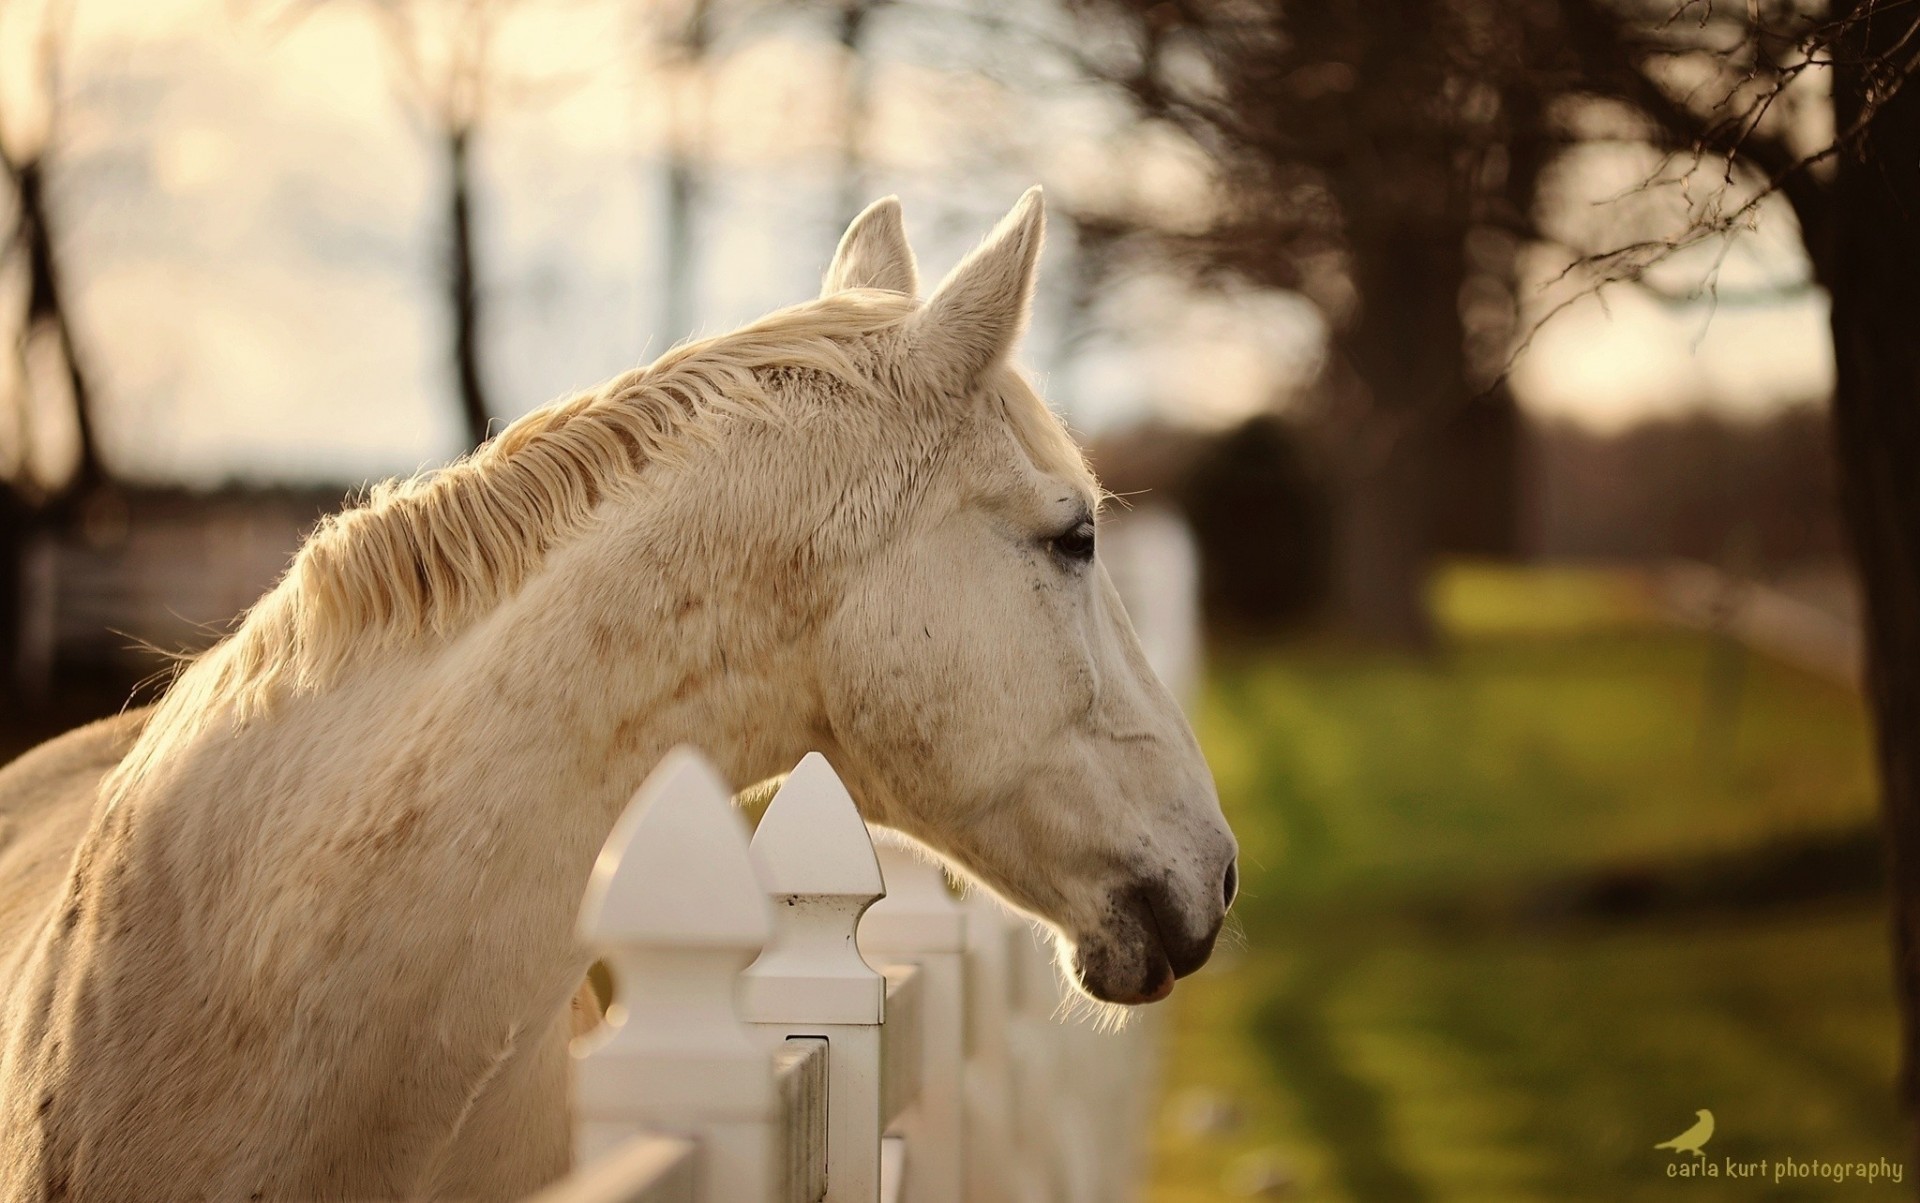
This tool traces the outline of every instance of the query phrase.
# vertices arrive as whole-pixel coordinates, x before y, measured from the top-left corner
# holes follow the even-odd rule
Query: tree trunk
[[[490,435],[491,409],[481,361],[480,337],[481,311],[477,274],[472,205],[471,130],[461,126],[447,131],[449,252],[448,297],[459,405],[469,447],[480,446]]]
[[[1344,475],[1336,502],[1334,562],[1334,585],[1341,628],[1370,643],[1410,651],[1425,651],[1434,644],[1435,632],[1426,594],[1433,549],[1430,525],[1431,459],[1417,438],[1403,432],[1386,434],[1390,446],[1363,452],[1365,463],[1352,466]]]
[[[679,35],[680,50],[689,69],[680,86],[672,94],[671,129],[665,173],[665,213],[663,218],[664,308],[662,320],[668,342],[678,342],[694,334],[698,261],[696,249],[698,208],[700,200],[699,158],[707,149],[709,84],[703,73],[709,69],[706,60],[713,38],[711,0],[692,0]]]
[[[84,496],[105,481],[106,475],[98,445],[94,392],[74,334],[49,216],[43,160],[36,158],[23,162],[13,174],[18,210],[17,244],[24,254],[28,278],[26,306],[21,329],[22,346],[43,335],[53,339],[59,353],[73,409],[78,444],[77,461],[70,479],[52,489],[56,500]]]
[[[693,163],[685,152],[674,150],[666,168],[666,211],[664,220],[665,298],[663,322],[668,343],[676,343],[692,336],[696,304],[695,291],[697,266],[694,245],[698,186]]]
[[[1523,424],[1518,404],[1503,380],[1491,388],[1463,400],[1461,408],[1442,427],[1436,465],[1434,549],[1439,553],[1510,559],[1519,555],[1521,526],[1518,463]]]
[[[1334,587],[1341,620],[1353,633],[1372,642],[1413,650],[1429,649],[1436,635],[1426,593],[1435,551],[1435,505],[1442,431],[1463,406],[1466,392],[1459,294],[1464,274],[1464,225],[1442,220],[1405,222],[1377,233],[1357,233],[1352,244],[1364,312],[1342,340],[1358,387],[1347,404],[1353,417],[1336,454],[1341,463],[1336,502]]]
[[[833,238],[854,218],[871,198],[865,197],[866,183],[865,141],[870,117],[871,60],[864,52],[864,36],[868,19],[873,14],[873,0],[843,0],[836,21],[835,36],[841,50],[841,81],[842,123],[837,172],[838,199]]]
[[[1836,128],[1847,130],[1860,121],[1870,98],[1885,98],[1869,123],[1856,153],[1842,157],[1836,166],[1830,214],[1822,275],[1830,290],[1836,369],[1834,415],[1842,504],[1864,594],[1867,660],[1865,678],[1874,716],[1891,866],[1895,971],[1905,1030],[1901,1093],[1909,1107],[1920,1102],[1920,707],[1920,341],[1920,288],[1913,273],[1920,262],[1920,231],[1911,208],[1920,192],[1920,84],[1910,82],[1889,96],[1874,67],[1912,31],[1913,17],[1897,12],[1861,17],[1833,53]]]

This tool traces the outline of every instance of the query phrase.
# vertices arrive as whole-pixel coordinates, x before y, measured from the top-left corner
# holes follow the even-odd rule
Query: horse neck
[[[515,1124],[561,1113],[561,1099],[539,1096],[564,1077],[539,1070],[530,1086],[501,1069],[512,1058],[551,1063],[563,1050],[568,1001],[587,968],[573,937],[576,912],[596,851],[638,783],[674,742],[700,745],[737,781],[792,763],[808,739],[803,639],[781,636],[773,605],[745,586],[694,595],[644,563],[610,566],[603,548],[564,549],[495,611],[456,636],[382,648],[315,692],[287,696],[235,727],[216,720],[178,728],[89,835],[72,872],[74,949],[86,950],[124,929],[108,959],[45,945],[38,973],[86,975],[99,1008],[76,1008],[67,1040],[119,1049],[82,1088],[108,1096],[128,1082],[167,1081],[194,1098],[237,1089],[274,1143],[296,1130],[329,1183],[388,1183],[438,1150],[497,1078]],[[252,1064],[325,1067],[325,1073],[232,1074],[239,1048]],[[352,1117],[306,1133],[314,1114]]]
[[[259,888],[247,896],[207,881],[197,891],[213,958],[242,945],[272,953],[252,966],[247,987],[265,1005],[316,974],[342,974],[367,996],[348,1005],[375,1010],[461,1009],[438,1028],[486,1041],[560,1011],[586,964],[571,932],[596,852],[635,789],[669,747],[686,742],[704,751],[731,780],[743,785],[789,766],[817,740],[805,685],[806,640],[745,577],[694,591],[690,579],[712,580],[716,566],[675,574],[650,566],[667,559],[644,546],[627,548],[619,566],[601,546],[558,548],[542,571],[487,616],[453,638],[394,648],[346,671],[320,693],[294,697],[239,731],[178,748],[157,787],[170,820],[153,826],[161,863],[204,863],[209,845],[248,870]],[[353,949],[354,965],[334,964],[340,948]]]
[[[743,786],[789,767],[817,741],[804,669],[810,653],[763,588],[718,566],[730,587],[695,586],[686,577],[711,581],[716,566],[677,575],[655,567],[665,558],[630,550],[631,568],[623,570],[590,542],[565,553],[466,637],[450,643],[425,668],[425,710],[398,705],[421,736],[414,755],[428,754],[445,777],[432,802],[449,814],[448,827],[510,853],[499,858],[453,858],[451,895],[507,899],[515,925],[567,941],[592,860],[633,791],[672,746],[688,743],[704,753],[734,782]]]

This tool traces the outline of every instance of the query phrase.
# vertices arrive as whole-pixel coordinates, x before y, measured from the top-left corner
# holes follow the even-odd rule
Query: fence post
[[[742,976],[741,1016],[782,1038],[819,1035],[828,1041],[827,1203],[877,1203],[880,1188],[881,1114],[881,1030],[885,1006],[885,979],[862,958],[855,937],[861,917],[886,891],[871,840],[854,802],[827,760],[815,751],[804,758],[771,800],[751,843],[773,904],[774,932],[761,956]]]
[[[985,891],[974,887],[965,898],[967,958],[967,1059],[965,1067],[965,1120],[967,1141],[966,1192],[968,1203],[1007,1203],[1014,1198],[1012,1158],[1016,1150],[1009,1041],[1009,1017],[1013,1002],[1009,947],[1017,924],[1023,936],[1025,926]]]
[[[963,1203],[966,1155],[962,1106],[965,1026],[965,913],[947,889],[944,872],[889,832],[875,842],[888,894],[865,915],[858,933],[859,948],[876,960],[918,963],[922,972],[923,1030],[919,1099],[902,1122],[907,1177],[905,1197],[917,1203]]]
[[[648,777],[614,828],[596,863],[582,905],[578,937],[611,969],[616,997],[603,1030],[576,1043],[576,1160],[585,1163],[642,1130],[686,1134],[697,1142],[696,1176],[701,1203],[774,1203],[782,1163],[772,1058],[765,1045],[736,1017],[734,996],[739,973],[759,952],[769,932],[768,904],[751,859],[746,832],[726,788],[709,765],[689,748],[675,748]]]
[[[1012,1005],[1007,1026],[1011,1059],[1011,1113],[1017,1144],[1013,1157],[1015,1185],[1010,1198],[1021,1203],[1041,1203],[1055,1199],[1055,1170],[1049,1136],[1054,1100],[1059,1087],[1057,1014],[1060,1001],[1057,971],[1042,945],[1040,933],[1015,933],[1010,943],[1009,976]]]

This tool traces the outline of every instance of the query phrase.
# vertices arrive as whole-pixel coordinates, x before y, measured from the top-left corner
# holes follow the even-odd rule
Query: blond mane
[[[164,730],[229,705],[238,718],[258,712],[286,693],[321,689],[351,659],[415,636],[455,634],[510,596],[537,570],[551,550],[580,528],[606,493],[650,463],[664,462],[713,437],[729,418],[777,419],[764,374],[776,369],[824,372],[860,390],[872,389],[849,354],[849,344],[904,320],[914,307],[906,297],[860,289],[785,309],[725,335],[680,345],[647,366],[529,413],[477,450],[448,466],[372,487],[362,502],[324,519],[301,547],[281,581],[246,613],[230,637],[182,667],[141,742],[116,775],[124,780]]]

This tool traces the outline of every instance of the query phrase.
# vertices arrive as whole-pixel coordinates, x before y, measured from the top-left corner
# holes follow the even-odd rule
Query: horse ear
[[[1045,226],[1042,190],[1037,186],[1029,190],[978,247],[957,265],[936,289],[914,322],[911,337],[913,351],[945,385],[963,389],[1009,353],[1026,326]]]
[[[842,238],[823,281],[822,297],[853,288],[881,289],[916,296],[919,284],[915,257],[906,240],[901,207],[897,197],[889,196],[873,203],[852,221]]]

